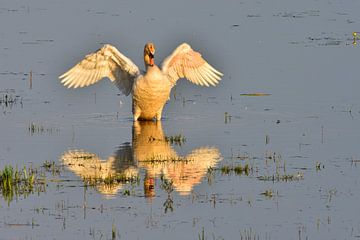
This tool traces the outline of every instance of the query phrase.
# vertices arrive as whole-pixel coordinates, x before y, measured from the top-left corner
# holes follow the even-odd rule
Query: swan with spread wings
[[[169,98],[171,89],[179,79],[184,78],[195,84],[203,86],[214,86],[218,84],[223,74],[214,68],[203,59],[200,53],[193,50],[189,44],[183,43],[176,48],[171,55],[166,58],[162,64],[162,69],[155,65],[154,60],[155,48],[154,44],[150,42],[145,45],[144,50],[144,60],[146,71],[143,75],[139,69],[132,61],[117,50],[114,46],[107,44],[95,52],[88,55],[71,69],[59,77],[63,85],[69,88],[85,87],[93,84],[105,78],[109,78],[127,97],[131,93],[133,97],[133,103],[132,108],[134,121],[141,120],[161,120],[163,107]]]

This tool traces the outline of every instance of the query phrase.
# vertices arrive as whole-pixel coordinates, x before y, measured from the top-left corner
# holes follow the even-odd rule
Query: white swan
[[[162,62],[162,71],[155,65],[154,61],[155,47],[153,43],[147,43],[144,48],[144,60],[146,71],[143,76],[138,68],[132,61],[117,50],[114,46],[107,44],[97,51],[88,55],[81,61],[65,73],[59,77],[62,83],[69,88],[85,87],[95,83],[106,77],[110,79],[126,96],[132,93],[133,97],[133,113],[134,121],[140,120],[152,120],[155,116],[156,120],[161,120],[162,112],[164,106],[169,97],[172,88],[180,78],[185,78],[195,84],[203,86],[216,85],[220,81],[223,74],[215,69],[202,58],[200,53],[194,51],[186,42],[180,45]]]

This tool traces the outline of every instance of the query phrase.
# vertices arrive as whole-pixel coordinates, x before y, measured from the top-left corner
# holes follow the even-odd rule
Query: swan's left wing
[[[135,80],[140,74],[139,68],[128,58],[117,50],[113,45],[105,44],[102,48],[95,52],[88,55],[71,69],[59,77],[64,85],[69,88],[85,87],[93,84],[107,77],[123,92],[126,96],[130,94]]]
[[[186,78],[191,82],[198,85],[205,86],[213,85],[214,87],[220,81],[223,74],[214,68],[202,58],[201,54],[193,50],[187,43],[183,43],[177,47],[171,55],[166,58],[162,64],[162,72],[168,76],[170,80],[175,84],[178,79],[182,78]]]

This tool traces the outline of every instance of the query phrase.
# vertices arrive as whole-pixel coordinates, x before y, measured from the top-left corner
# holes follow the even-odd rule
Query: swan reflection
[[[121,145],[117,151],[106,159],[101,159],[97,154],[84,151],[85,150],[71,150],[64,153],[61,158],[64,164],[74,173],[84,179],[105,179],[111,176],[116,176],[120,175],[127,179],[138,175],[141,168],[145,170],[144,183],[144,193],[146,197],[151,197],[155,195],[155,183],[157,178],[163,177],[171,181],[175,190],[181,195],[188,195],[195,185],[199,184],[206,173],[209,167],[214,167],[221,158],[221,155],[218,149],[214,147],[201,147],[194,149],[184,156],[179,155],[168,141],[162,129],[161,122],[135,122],[133,126],[132,139],[132,144]],[[124,183],[120,182],[116,182],[112,184],[96,184],[97,190],[106,196],[110,196],[115,194],[124,187]]]

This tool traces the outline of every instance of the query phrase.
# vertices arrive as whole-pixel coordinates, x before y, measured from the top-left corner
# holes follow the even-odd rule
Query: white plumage
[[[185,78],[195,84],[203,86],[215,86],[220,81],[223,74],[215,69],[202,58],[200,53],[195,51],[186,43],[181,44],[175,49],[171,55],[166,58],[162,64],[162,71],[154,63],[154,59],[155,47],[153,43],[147,43],[144,48],[144,60],[146,71],[144,75],[141,74],[139,68],[128,58],[119,52],[114,46],[107,44],[95,52],[88,55],[81,61],[65,73],[59,77],[63,85],[69,88],[85,87],[93,84],[106,77],[110,79],[120,90],[126,96],[132,93],[133,97],[133,106],[134,122],[139,119],[146,120],[151,120],[155,117],[157,120],[161,120],[162,110],[166,102],[169,98],[170,92],[178,79]]]

